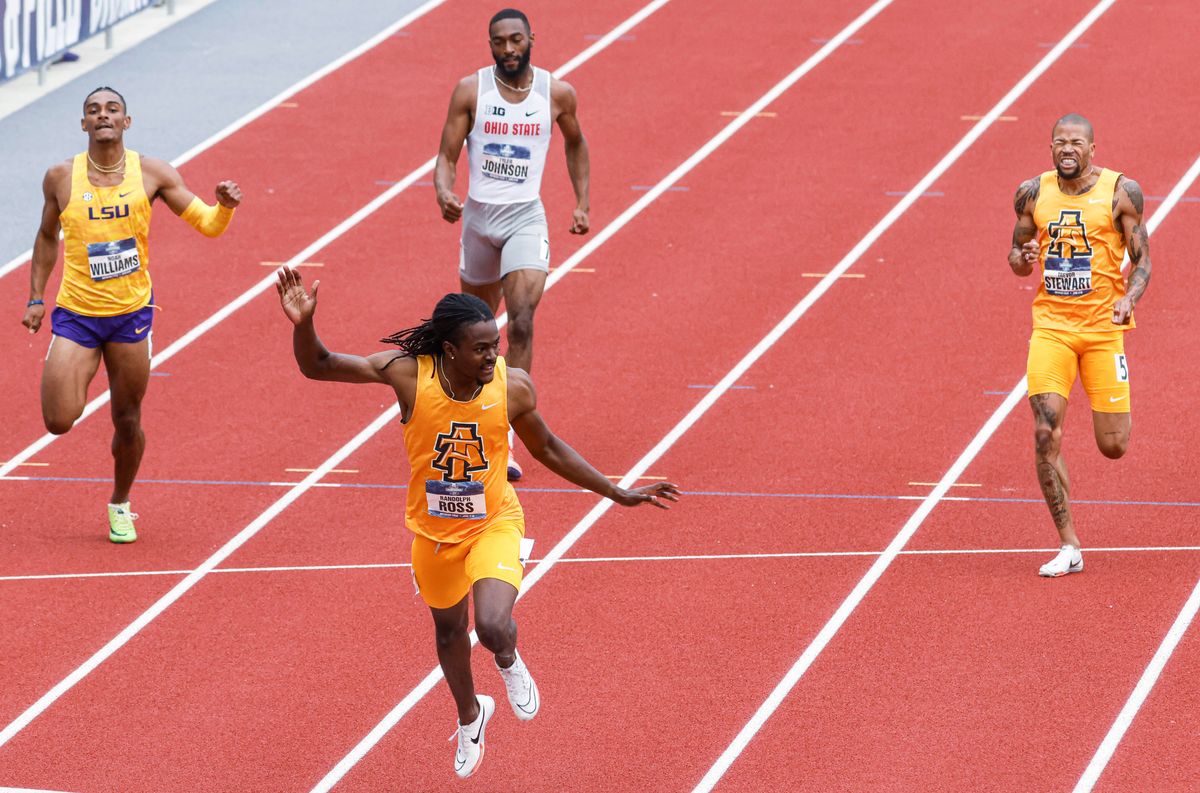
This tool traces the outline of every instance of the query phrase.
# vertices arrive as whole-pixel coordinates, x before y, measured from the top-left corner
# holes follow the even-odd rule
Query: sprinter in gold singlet
[[[152,202],[160,197],[174,213],[211,238],[223,233],[243,195],[235,182],[223,181],[216,186],[217,205],[210,206],[190,192],[176,169],[162,160],[142,156],[124,146],[123,135],[132,123],[124,98],[112,88],[100,87],[85,98],[82,128],[88,136],[88,150],[48,169],[43,182],[44,207],[32,254],[30,295],[22,322],[32,334],[40,330],[45,314],[45,287],[57,260],[60,228],[64,238],[64,271],[51,320],[52,337],[43,372],[41,399],[45,427],[54,434],[66,433],[84,411],[88,386],[103,359],[112,394],[114,486],[108,507],[110,541],[129,544],[137,539],[128,497],[144,452],[145,440],[140,421],[141,403],[148,384],[154,307],[148,241]]]
[[[468,294],[448,294],[437,303],[430,320],[382,340],[400,348],[363,357],[329,352],[317,337],[313,322],[319,281],[308,294],[297,270],[281,268],[278,289],[284,312],[294,325],[293,351],[301,372],[310,379],[389,385],[399,405],[410,469],[405,523],[413,534],[412,567],[414,581],[434,618],[438,659],[459,711],[455,773],[464,778],[476,772],[483,757],[485,727],[496,709],[493,698],[476,692],[471,669],[468,599],[473,597],[475,626],[480,643],[493,654],[515,716],[522,721],[532,719],[541,707],[538,690],[516,647],[517,631],[512,612],[523,578],[525,522],[521,506],[507,477],[510,426],[535,458],[559,476],[627,507],[648,503],[664,508],[679,497],[676,485],[664,482],[627,491],[614,485],[548,428],[537,410],[534,386],[526,371],[509,367],[498,354],[500,336],[491,308],[481,298]]]
[[[1060,118],[1053,127],[1051,145],[1054,169],[1020,184],[1014,203],[1017,219],[1007,263],[1017,276],[1029,276],[1040,262],[1041,279],[1033,305],[1033,331],[1030,342],[1027,371],[1028,392],[1035,423],[1035,457],[1039,482],[1059,535],[1060,552],[1039,570],[1040,576],[1055,577],[1083,571],[1083,562],[1070,508],[1068,474],[1060,446],[1069,393],[1077,377],[1081,380],[1092,410],[1094,433],[1099,450],[1110,459],[1122,458],[1128,447],[1131,426],[1130,367],[1124,351],[1124,334],[1134,327],[1133,311],[1146,289],[1152,272],[1147,230],[1143,221],[1143,194],[1139,184],[1121,173],[1092,164],[1095,147],[1092,124],[1083,116],[1072,114]],[[1127,252],[1130,261],[1128,278],[1121,269]]]

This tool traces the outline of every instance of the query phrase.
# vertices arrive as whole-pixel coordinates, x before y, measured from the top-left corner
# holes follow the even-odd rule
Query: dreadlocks
[[[494,315],[486,303],[478,297],[463,293],[452,293],[444,296],[436,305],[431,318],[424,321],[418,326],[399,331],[381,340],[384,344],[393,344],[400,347],[402,355],[397,357],[427,355],[440,356],[445,340],[455,344],[462,336],[462,330],[465,326],[494,320]]]

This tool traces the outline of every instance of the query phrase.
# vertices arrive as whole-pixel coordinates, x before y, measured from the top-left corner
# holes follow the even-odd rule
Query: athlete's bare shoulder
[[[163,191],[183,186],[183,180],[177,169],[170,163],[160,158],[149,156],[140,156],[141,167],[144,187],[148,196],[153,200],[161,196]],[[181,207],[176,213],[183,212]]]
[[[478,74],[474,72],[461,78],[455,86],[452,95],[452,99],[457,99],[464,96],[473,99],[477,91],[478,83]]]
[[[560,106],[568,105],[573,109],[578,101],[576,92],[573,86],[568,82],[552,77],[551,82],[551,98],[554,103]]]
[[[523,369],[511,367],[507,369],[507,396],[509,404],[510,416],[515,416],[528,411],[536,407],[536,391],[531,376]]]
[[[1116,181],[1113,200],[1113,212],[1118,213],[1118,208],[1124,205],[1132,209],[1136,217],[1140,217],[1144,210],[1144,197],[1142,189],[1137,181],[1122,174]]]
[[[400,381],[414,381],[418,371],[418,362],[416,358],[399,351],[390,350],[375,353],[368,356],[368,360],[376,370],[380,372],[383,378],[394,386]]]
[[[1018,187],[1014,199],[1014,210],[1019,217],[1027,214],[1031,215],[1040,193],[1040,176],[1025,180]]]
[[[449,111],[451,118],[459,114],[470,116],[474,111],[474,107],[477,90],[478,80],[477,74],[473,73],[461,79],[455,86],[451,94]]]
[[[44,176],[44,184],[57,184],[65,179],[69,180],[72,173],[74,160],[72,158],[51,165],[47,170]]]
[[[70,195],[73,166],[73,158],[50,166],[45,173],[42,186],[43,194],[48,209],[54,208],[60,211],[65,208],[70,199]]]

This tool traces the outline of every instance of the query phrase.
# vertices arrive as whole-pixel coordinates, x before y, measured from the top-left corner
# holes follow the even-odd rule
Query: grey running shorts
[[[463,210],[459,274],[464,283],[476,286],[498,282],[508,273],[522,269],[538,269],[545,273],[549,271],[549,251],[548,228],[541,200],[510,204],[486,204],[468,198]]]

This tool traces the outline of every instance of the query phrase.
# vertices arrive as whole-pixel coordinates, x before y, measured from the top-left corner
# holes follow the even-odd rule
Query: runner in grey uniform
[[[489,22],[489,39],[495,66],[486,67],[460,80],[452,95],[435,168],[435,186],[442,217],[451,224],[463,219],[460,249],[459,273],[463,291],[480,297],[498,314],[502,297],[508,314],[506,362],[512,367],[529,371],[532,360],[533,317],[545,286],[550,260],[548,227],[539,193],[552,127],[557,125],[563,136],[566,161],[576,199],[569,232],[585,235],[589,228],[589,152],[576,116],[577,98],[572,86],[529,64],[534,37],[523,13],[505,8]],[[454,192],[457,162],[465,143],[471,171],[467,203]],[[520,466],[510,459],[510,479],[520,478]]]

